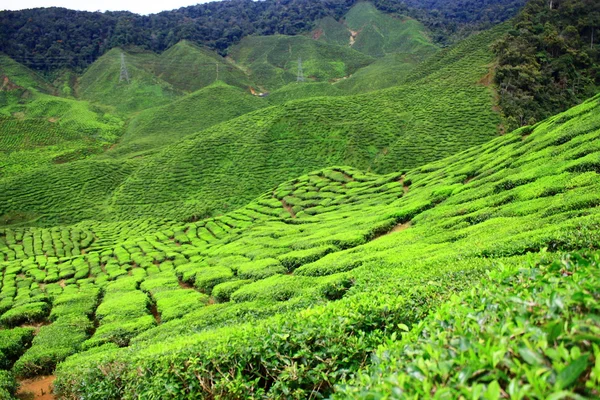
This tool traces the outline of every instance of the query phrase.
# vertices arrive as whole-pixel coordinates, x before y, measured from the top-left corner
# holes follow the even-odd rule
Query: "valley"
[[[587,43],[599,6],[576,0],[569,10],[588,10],[590,18],[571,29],[562,4],[546,18],[571,41],[550,51],[557,61],[540,60],[537,74],[515,54],[514,43],[533,39],[525,22],[543,1],[531,0],[517,17],[507,21],[480,19],[463,26],[461,38],[447,4],[434,12],[403,3],[361,2],[329,7],[298,31],[221,37],[229,46],[223,49],[186,37],[158,50],[143,42],[115,45],[90,57],[88,65],[66,68],[60,56],[44,55],[45,70],[27,58],[0,53],[0,282],[0,399],[22,398],[29,389],[36,399],[221,399],[594,398],[600,395],[598,347],[600,205],[600,75],[594,75],[600,62],[600,45]],[[535,81],[540,94],[530,98],[508,80],[517,69]],[[544,96],[560,85],[546,71],[554,71],[573,86],[559,106]],[[551,117],[516,118],[525,105],[556,106]],[[245,10],[243,30],[259,29],[249,23],[252,6],[233,1],[224,6]],[[571,60],[580,84],[560,74]],[[509,15],[516,2],[490,1]],[[118,18],[118,14],[89,13],[77,18]],[[578,101],[577,84],[591,95]]]

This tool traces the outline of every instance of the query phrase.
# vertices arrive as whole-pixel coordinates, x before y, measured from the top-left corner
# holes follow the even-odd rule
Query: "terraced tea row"
[[[103,247],[91,242],[85,253],[56,259],[40,255],[1,263],[3,280],[0,294],[4,312],[0,319],[6,326],[55,321],[43,329],[50,336],[62,331],[73,338],[70,348],[49,345],[41,329],[34,344],[13,368],[21,375],[48,370],[70,354],[82,352],[60,367],[58,386],[63,394],[82,396],[94,392],[100,397],[154,396],[161,387],[161,396],[230,395],[242,389],[273,398],[293,392],[296,398],[315,391],[325,394],[349,371],[357,369],[372,350],[402,324],[411,325],[457,290],[468,287],[499,263],[517,266],[531,259],[527,253],[545,247],[552,251],[591,247],[598,239],[600,181],[597,174],[600,96],[575,109],[534,127],[525,128],[444,160],[409,171],[380,176],[346,167],[333,167],[303,175],[265,192],[245,207],[219,217],[166,226],[153,232],[150,224],[136,237],[114,236]],[[67,294],[79,294],[88,301],[79,326],[63,325],[53,318]],[[47,230],[23,229],[21,238],[14,230],[5,230],[5,238],[16,244],[28,237],[40,237]],[[44,283],[54,267],[62,280]],[[201,386],[189,383],[198,372],[205,378]],[[127,225],[106,223],[104,236],[112,228],[126,229]],[[45,358],[35,354],[42,348],[59,355]],[[298,365],[296,378],[288,380],[289,365]],[[165,379],[176,389],[164,394]],[[260,378],[261,367],[272,372],[269,377]],[[261,354],[272,351],[279,355],[269,359]],[[238,376],[216,373],[241,370]],[[256,379],[265,379],[266,384],[257,386]]]

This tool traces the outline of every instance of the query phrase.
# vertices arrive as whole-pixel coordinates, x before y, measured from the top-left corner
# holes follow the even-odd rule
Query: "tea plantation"
[[[311,396],[366,397],[389,392],[391,396],[437,392],[451,396],[479,393],[535,393],[537,399],[556,392],[593,396],[598,394],[595,338],[599,326],[592,313],[597,312],[596,255],[560,257],[562,252],[597,248],[599,216],[598,142],[600,131],[600,100],[598,96],[571,110],[532,127],[527,127],[434,163],[381,176],[345,166],[320,169],[272,187],[247,205],[222,216],[179,224],[157,221],[64,225],[60,228],[4,228],[0,231],[2,283],[0,299],[4,365],[19,377],[50,373],[57,367],[56,391],[67,398],[169,398],[226,397],[306,398]],[[478,370],[506,364],[506,373],[482,376]],[[518,342],[509,339],[519,328],[523,333]],[[425,367],[435,350],[435,367]],[[436,329],[444,329],[446,335],[428,334]],[[496,307],[506,301],[514,307]],[[540,293],[530,300],[532,290]]]
[[[430,40],[431,34],[418,20],[383,13],[370,3],[358,2],[340,19],[322,18],[301,35],[247,36],[219,54],[185,39],[158,54],[135,46],[113,47],[83,71],[34,72],[0,53],[0,399],[14,400],[19,384],[50,375],[55,399],[509,399],[600,399],[600,208],[600,94],[563,113],[536,124],[507,133],[494,82],[494,44],[512,29],[510,23],[497,25],[442,50]],[[300,58],[305,81],[297,80]]]

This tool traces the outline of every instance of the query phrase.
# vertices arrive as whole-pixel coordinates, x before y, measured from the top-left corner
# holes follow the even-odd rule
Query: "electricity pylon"
[[[121,66],[119,82],[121,82],[124,80],[128,81],[126,82],[128,83],[130,82],[130,78],[128,72],[125,62],[125,56],[123,52],[121,52]]]
[[[303,73],[301,57],[300,59],[299,57],[298,62],[297,81],[298,82],[304,82],[305,80]]]

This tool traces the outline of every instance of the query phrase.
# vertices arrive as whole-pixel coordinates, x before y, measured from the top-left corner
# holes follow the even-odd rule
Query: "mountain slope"
[[[112,203],[124,218],[129,212],[146,214],[150,212],[181,219],[187,218],[180,204],[191,200],[203,212],[226,211],[250,201],[257,194],[280,181],[324,166],[345,164],[382,173],[415,167],[493,138],[501,119],[493,110],[493,94],[489,88],[478,83],[487,72],[492,58],[487,47],[502,30],[481,34],[433,59],[414,74],[411,84],[375,93],[348,97],[316,98],[291,102],[279,107],[262,110],[208,129],[167,150],[138,171],[116,192]],[[172,187],[172,191],[164,192],[161,187]]]
[[[158,56],[153,53],[137,51],[124,52],[117,48],[109,51],[90,66],[80,78],[77,94],[82,99],[115,107],[118,113],[125,114],[156,106],[163,105],[173,101],[183,94],[170,84],[157,77],[148,69],[157,62]],[[124,55],[125,65],[130,80],[121,79],[121,54]]]
[[[346,76],[374,61],[372,58],[349,48],[320,42],[301,36],[292,36],[274,35],[272,36],[252,36],[244,38],[241,42],[230,49],[229,56],[244,69],[247,70],[252,80],[267,90],[274,90],[297,80],[298,60],[302,59],[303,76],[310,81],[327,81]]]
[[[171,47],[160,55],[151,68],[158,77],[168,82],[178,89],[188,92],[193,92],[209,85],[218,80],[225,82],[229,85],[238,87],[246,90],[253,85],[243,71],[230,63],[213,51],[201,48],[188,41],[182,41]]]
[[[0,74],[4,77],[0,94],[0,170],[0,177],[11,176],[33,168],[46,167],[55,163],[62,163],[78,159],[101,152],[116,140],[122,132],[123,121],[104,106],[91,105],[87,102],[53,96],[47,93],[54,93],[56,89],[34,72],[2,55],[0,61]]]
[[[482,33],[430,59],[414,73],[410,83],[400,87],[361,95],[299,100],[253,112],[193,134],[146,160],[136,160],[138,167],[115,191],[103,206],[105,211],[97,214],[96,219],[107,220],[152,217],[183,221],[196,215],[212,215],[240,207],[280,181],[331,165],[348,165],[381,173],[416,167],[494,138],[501,120],[493,110],[493,91],[479,81],[488,73],[493,57],[488,47],[506,28],[500,27],[494,31]],[[61,210],[72,218],[77,218],[78,212],[68,203],[49,205],[38,198],[44,191],[33,196],[12,188],[18,180],[0,181],[3,192],[21,193],[12,204],[0,204],[0,215],[30,210],[39,216],[51,215]],[[76,186],[77,173],[71,178],[61,174],[60,183],[67,187]],[[55,174],[51,170],[34,172],[21,178],[35,181],[35,174]],[[42,216],[35,223],[44,225],[46,220]]]
[[[143,111],[131,119],[124,134],[117,145],[112,147],[106,155],[110,157],[133,156],[139,156],[141,152],[151,151],[156,152],[160,148],[178,141],[187,135],[201,131],[211,126],[234,118],[252,111],[269,106],[265,99],[253,96],[248,92],[219,81],[164,106],[149,109]]]
[[[600,200],[597,143],[600,135],[600,96],[582,105],[538,125],[521,129],[449,158],[410,171],[380,177],[346,168],[332,168],[314,172],[277,186],[246,207],[219,218],[189,224],[145,238],[146,262],[133,241],[104,254],[127,275],[106,285],[106,294],[118,293],[133,300],[144,293],[166,311],[176,311],[167,302],[162,304],[159,287],[173,284],[171,291],[181,291],[177,281],[193,282],[194,287],[224,303],[202,307],[180,319],[148,326],[140,321],[128,331],[119,333],[127,342],[108,335],[109,325],[83,344],[83,348],[109,343],[75,356],[59,366],[57,386],[61,394],[80,397],[94,393],[105,398],[136,396],[178,398],[185,396],[233,396],[241,391],[275,399],[292,392],[297,399],[316,392],[326,397],[333,389],[333,385],[368,362],[368,355],[380,344],[393,342],[402,329],[407,330],[454,293],[469,288],[501,264],[514,269],[528,267],[533,257],[530,253],[546,247],[551,252],[597,246]],[[105,297],[98,310],[109,319],[120,317],[111,297]],[[558,255],[544,252],[546,259],[554,260]],[[128,263],[128,250],[137,261]],[[168,381],[174,391],[164,393]],[[18,263],[9,265],[18,272]]]

